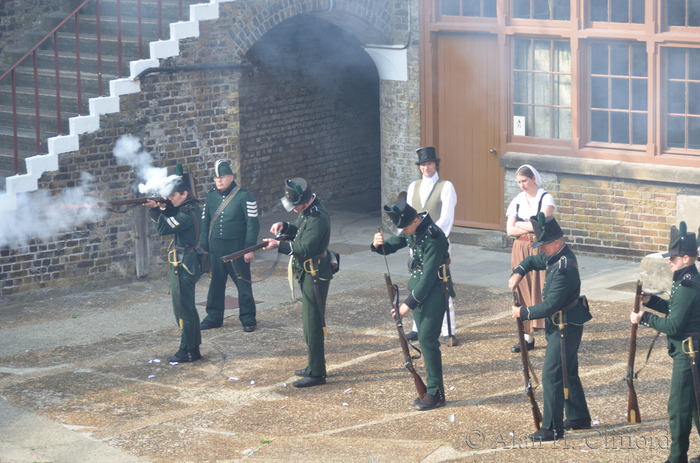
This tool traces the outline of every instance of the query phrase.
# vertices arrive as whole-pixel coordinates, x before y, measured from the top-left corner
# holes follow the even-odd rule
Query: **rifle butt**
[[[641,423],[642,421],[639,409],[636,392],[634,391],[633,387],[631,387],[628,398],[627,417],[627,421],[630,423]]]

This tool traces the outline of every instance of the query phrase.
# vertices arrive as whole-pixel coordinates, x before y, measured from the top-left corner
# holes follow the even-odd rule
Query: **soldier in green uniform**
[[[200,240],[203,250],[210,253],[211,277],[206,308],[207,315],[200,326],[204,330],[221,327],[224,317],[226,285],[229,275],[237,287],[239,307],[239,319],[245,332],[253,332],[256,327],[256,308],[252,290],[250,264],[254,257],[252,252],[230,262],[223,262],[220,258],[256,244],[260,227],[259,223],[257,203],[249,191],[240,188],[236,185],[230,165],[226,162],[220,160],[215,163],[215,180],[216,188],[208,193],[202,214],[202,224],[200,234]]]
[[[383,254],[391,254],[405,247],[409,247],[410,256],[409,265],[411,275],[407,287],[411,294],[399,306],[400,315],[404,316],[411,309],[417,325],[418,339],[421,345],[426,372],[427,391],[422,400],[415,399],[414,404],[418,410],[431,410],[445,405],[445,398],[439,337],[446,308],[446,296],[441,285],[440,275],[449,274],[448,262],[449,256],[447,239],[442,231],[432,220],[428,212],[417,213],[415,209],[407,204],[404,196],[400,195],[399,199],[389,207],[385,205],[384,210],[394,225],[401,229],[401,233],[384,240],[382,232],[375,234],[371,248],[375,252]],[[450,277],[448,293],[451,298],[455,296]]]
[[[168,255],[172,300],[175,317],[182,331],[179,350],[172,357],[168,358],[168,362],[192,362],[201,358],[199,347],[201,342],[200,320],[195,304],[195,285],[201,275],[199,262],[194,251],[198,238],[200,210],[193,196],[193,191],[188,175],[182,175],[182,167],[179,162],[176,167],[181,178],[173,193],[168,196],[171,204],[160,203],[150,200],[144,204],[150,208],[150,213],[158,235],[174,235],[168,250]]]
[[[668,345],[668,353],[673,360],[671,387],[668,403],[669,424],[672,441],[670,454],[667,463],[684,463],[688,460],[689,438],[694,420],[696,429],[700,430],[693,374],[697,375],[697,371],[693,372],[687,351],[698,351],[697,338],[700,328],[700,275],[695,264],[698,253],[695,233],[687,233],[686,224],[682,221],[679,228],[671,227],[669,252],[664,256],[669,258],[670,267],[673,273],[673,285],[668,301],[653,295],[643,294],[642,301],[646,307],[667,315],[664,319],[647,311],[631,312],[630,319],[632,323],[651,327],[667,335]],[[700,458],[690,458],[690,463],[698,463]]]
[[[265,251],[278,248],[278,252],[292,257],[293,270],[302,290],[302,319],[304,336],[308,351],[308,363],[306,367],[294,373],[302,378],[293,383],[295,387],[308,387],[326,384],[326,371],[324,347],[325,323],[324,319],[326,302],[332,273],[330,254],[327,249],[330,239],[331,225],[329,216],[321,202],[313,192],[305,179],[299,177],[285,181],[285,196],[282,202],[288,210],[299,214],[295,223],[283,222],[275,223],[271,228],[271,233],[275,235],[284,234],[294,241],[280,241],[276,239],[264,239],[267,244]]]
[[[537,241],[532,243],[533,248],[541,247],[543,252],[525,258],[515,269],[508,282],[510,290],[514,290],[527,272],[545,270],[546,276],[542,292],[543,302],[532,306],[512,307],[512,317],[524,320],[545,319],[545,334],[547,341],[542,377],[544,397],[544,409],[542,427],[528,438],[539,441],[550,441],[563,437],[564,429],[588,429],[592,424],[578,370],[577,356],[583,332],[583,325],[592,318],[584,298],[579,298],[581,284],[577,260],[571,249],[565,244],[562,231],[553,216],[546,217],[541,213],[531,221]],[[562,358],[565,360],[566,370],[564,371]],[[565,409],[567,420],[563,419]]]

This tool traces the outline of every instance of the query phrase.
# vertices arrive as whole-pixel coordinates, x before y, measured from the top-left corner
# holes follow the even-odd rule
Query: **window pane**
[[[611,0],[611,13],[610,22],[629,23],[629,7],[628,0]]]
[[[532,106],[516,105],[514,107],[514,116],[520,116],[525,118],[525,136],[532,136],[532,116],[531,112]]]
[[[591,0],[590,7],[590,21],[601,21],[608,22],[608,0]]]
[[[631,23],[642,24],[645,22],[645,7],[644,0],[632,0],[632,15],[631,13],[632,18]]]
[[[685,82],[667,82],[667,113],[685,114]]]
[[[677,48],[669,48],[667,55],[667,77],[673,79],[685,79],[685,49]]]
[[[550,105],[552,101],[551,76],[550,74],[533,74],[534,84],[534,104],[539,105]]]
[[[700,3],[696,0],[688,0],[688,27],[696,27],[700,26]]]
[[[459,8],[459,0],[441,0],[441,13],[444,15],[450,15],[459,16],[460,13]]]
[[[700,118],[692,117],[688,119],[688,149],[700,149]]]
[[[629,75],[629,46],[625,44],[621,45],[610,45],[610,61],[611,75],[625,76]]]
[[[591,111],[591,137],[592,141],[596,142],[608,142],[608,113],[604,111]]]
[[[685,0],[667,0],[667,21],[669,26],[685,26]]]
[[[534,40],[534,70],[550,72],[551,70],[550,58],[551,52],[551,41]]]
[[[688,49],[688,79],[695,80],[700,80],[700,50],[696,49]]]
[[[524,72],[514,72],[514,103],[531,103],[530,92],[531,85],[530,84],[530,78],[531,74]]]
[[[570,0],[555,0],[553,8],[553,20],[569,20],[571,15],[570,14]]]
[[[611,142],[614,143],[629,144],[629,113],[625,112],[613,112],[610,114],[611,128],[610,132],[611,134]]]
[[[534,136],[542,138],[552,138],[551,127],[551,107],[539,107],[535,106],[534,109]]]
[[[550,20],[549,0],[532,0],[533,10],[533,14],[532,19]]]
[[[647,102],[648,96],[647,79],[632,79],[632,109],[638,111],[647,111]]]
[[[553,75],[554,83],[554,96],[553,103],[554,105],[571,107],[571,75]]]
[[[554,108],[555,126],[554,125],[555,132],[553,138],[567,140],[571,140],[571,110],[562,108]]]
[[[640,44],[631,46],[632,56],[632,76],[646,77],[648,69],[647,68],[647,54],[645,45]]]
[[[612,78],[611,81],[611,109],[629,109],[629,79],[624,79]]]
[[[700,115],[700,83],[696,82],[688,82],[688,114]]]
[[[525,70],[532,69],[531,62],[531,55],[530,50],[531,42],[528,40],[516,39],[514,45],[514,69]]]
[[[483,0],[483,10],[484,8],[483,15],[484,17],[495,18],[497,17],[497,5],[496,0]]]
[[[462,0],[462,15],[464,16],[477,17],[481,17],[480,4],[480,0]]]
[[[608,79],[603,77],[591,77],[591,108],[608,108]]]
[[[666,121],[667,123],[667,146],[670,148],[685,148],[685,119],[681,117],[668,116]]]
[[[568,42],[557,41],[553,43],[554,55],[553,63],[554,61],[553,72],[571,73],[571,58],[570,45]]]
[[[608,48],[607,44],[591,43],[591,51],[590,55],[591,59],[591,73],[594,74],[608,75]]]
[[[530,0],[513,0],[513,18],[525,18],[530,19]]]
[[[647,114],[632,113],[632,144],[643,145],[647,144]]]

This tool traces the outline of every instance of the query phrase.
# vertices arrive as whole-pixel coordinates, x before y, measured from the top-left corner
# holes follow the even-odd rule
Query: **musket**
[[[516,318],[518,331],[521,359],[523,366],[523,372],[526,394],[530,402],[536,430],[540,429],[542,420],[542,416],[534,395],[534,389],[531,382],[530,373],[531,369],[536,382],[539,383],[530,362],[524,334],[523,322],[520,318]],[[513,290],[514,304],[516,307],[520,307],[520,304],[517,290]]]
[[[240,250],[231,254],[223,256],[222,259],[223,262],[227,262],[241,257],[248,253],[256,251],[267,246],[267,242],[263,242]]]
[[[140,204],[144,204],[150,200],[162,204],[173,205],[169,199],[161,197],[144,197],[142,198],[135,198],[131,199],[115,200],[106,202],[106,205],[111,206],[135,205]]]
[[[633,324],[632,327],[627,370],[625,377],[629,391],[627,409],[627,419],[629,423],[641,423],[641,419],[636,392],[633,384],[634,376],[634,365],[636,353],[637,324]],[[638,279],[635,297],[635,301],[633,311],[635,313],[639,313],[642,294],[642,283]]]

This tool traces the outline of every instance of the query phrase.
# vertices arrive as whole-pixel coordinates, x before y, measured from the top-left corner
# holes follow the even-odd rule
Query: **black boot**
[[[562,422],[565,430],[580,430],[591,429],[591,418],[584,418],[577,420],[571,420],[566,419]]]
[[[541,428],[538,431],[528,436],[528,438],[534,442],[541,442],[552,441],[563,438],[564,432],[563,430],[552,430]]]
[[[326,380],[325,376],[306,376],[301,379],[294,382],[293,385],[298,388],[311,387],[313,386],[326,384]]]
[[[175,354],[175,355],[167,359],[168,362],[176,362],[181,363],[192,362],[201,359],[201,356],[199,346],[193,349],[188,349],[180,348]]]
[[[444,406],[446,403],[443,391],[439,389],[436,395],[428,394],[426,393],[424,397],[415,405],[416,409],[422,411],[431,410],[440,407]]]
[[[527,342],[526,340],[526,347],[528,351],[530,351],[534,349],[534,344],[535,346],[534,338],[532,342]],[[520,345],[519,343],[512,347],[511,348],[511,352],[515,353],[519,353],[521,352]]]

